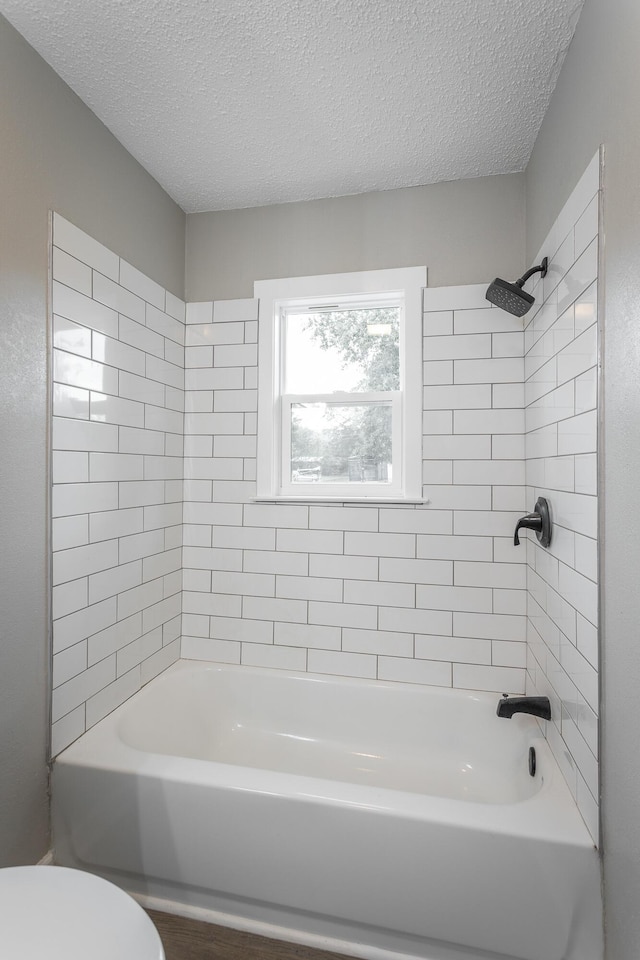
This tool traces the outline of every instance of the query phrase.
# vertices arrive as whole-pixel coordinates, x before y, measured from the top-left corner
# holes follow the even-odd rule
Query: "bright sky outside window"
[[[393,306],[388,308],[365,308],[346,310],[327,310],[320,312],[287,311],[285,325],[284,392],[290,393],[350,391],[357,390],[400,390],[399,365],[399,334],[400,306]]]

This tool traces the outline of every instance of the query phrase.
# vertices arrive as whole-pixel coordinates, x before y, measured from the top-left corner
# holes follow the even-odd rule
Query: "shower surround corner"
[[[51,454],[52,706],[52,756],[56,754],[178,658],[181,632],[184,367],[184,303],[58,214],[54,212],[51,278],[52,408]]]

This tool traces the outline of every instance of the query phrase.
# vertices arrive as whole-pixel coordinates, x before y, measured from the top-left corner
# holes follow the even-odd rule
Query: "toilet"
[[[166,960],[159,935],[150,918],[132,898],[110,882],[83,871],[55,866],[20,866],[0,869],[0,956],[5,960],[99,960]]]

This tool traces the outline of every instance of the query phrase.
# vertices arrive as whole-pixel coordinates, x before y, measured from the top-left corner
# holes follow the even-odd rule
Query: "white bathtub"
[[[167,909],[367,958],[570,960],[602,960],[599,859],[562,777],[532,717],[497,718],[492,695],[182,661],[176,664],[59,755],[53,769],[54,850],[57,863],[88,869],[114,881],[146,902]],[[529,746],[537,750],[537,774],[528,773]]]

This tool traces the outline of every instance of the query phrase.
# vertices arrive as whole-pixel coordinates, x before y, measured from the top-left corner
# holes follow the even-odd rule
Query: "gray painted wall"
[[[607,957],[611,960],[637,960],[640,940],[640,766],[636,758],[640,721],[637,708],[640,678],[640,519],[638,515],[638,485],[640,474],[640,125],[638,107],[640,84],[640,4],[635,0],[586,0],[578,27],[537,140],[527,174],[528,251],[534,256],[549,224],[600,142],[605,143],[604,204],[604,451],[602,475],[605,528],[602,575],[603,595],[602,650],[603,661],[602,796]]]
[[[427,264],[429,286],[485,282],[497,275],[508,278],[520,275],[524,260],[524,174],[511,174],[323,200],[187,215],[187,247],[186,300],[195,301],[253,297],[253,280]]]
[[[51,207],[112,248],[177,295],[183,297],[184,214],[24,40],[0,16],[0,345],[0,742],[0,866],[36,861],[49,849],[46,760],[48,644],[47,639],[47,332],[48,216]]]

